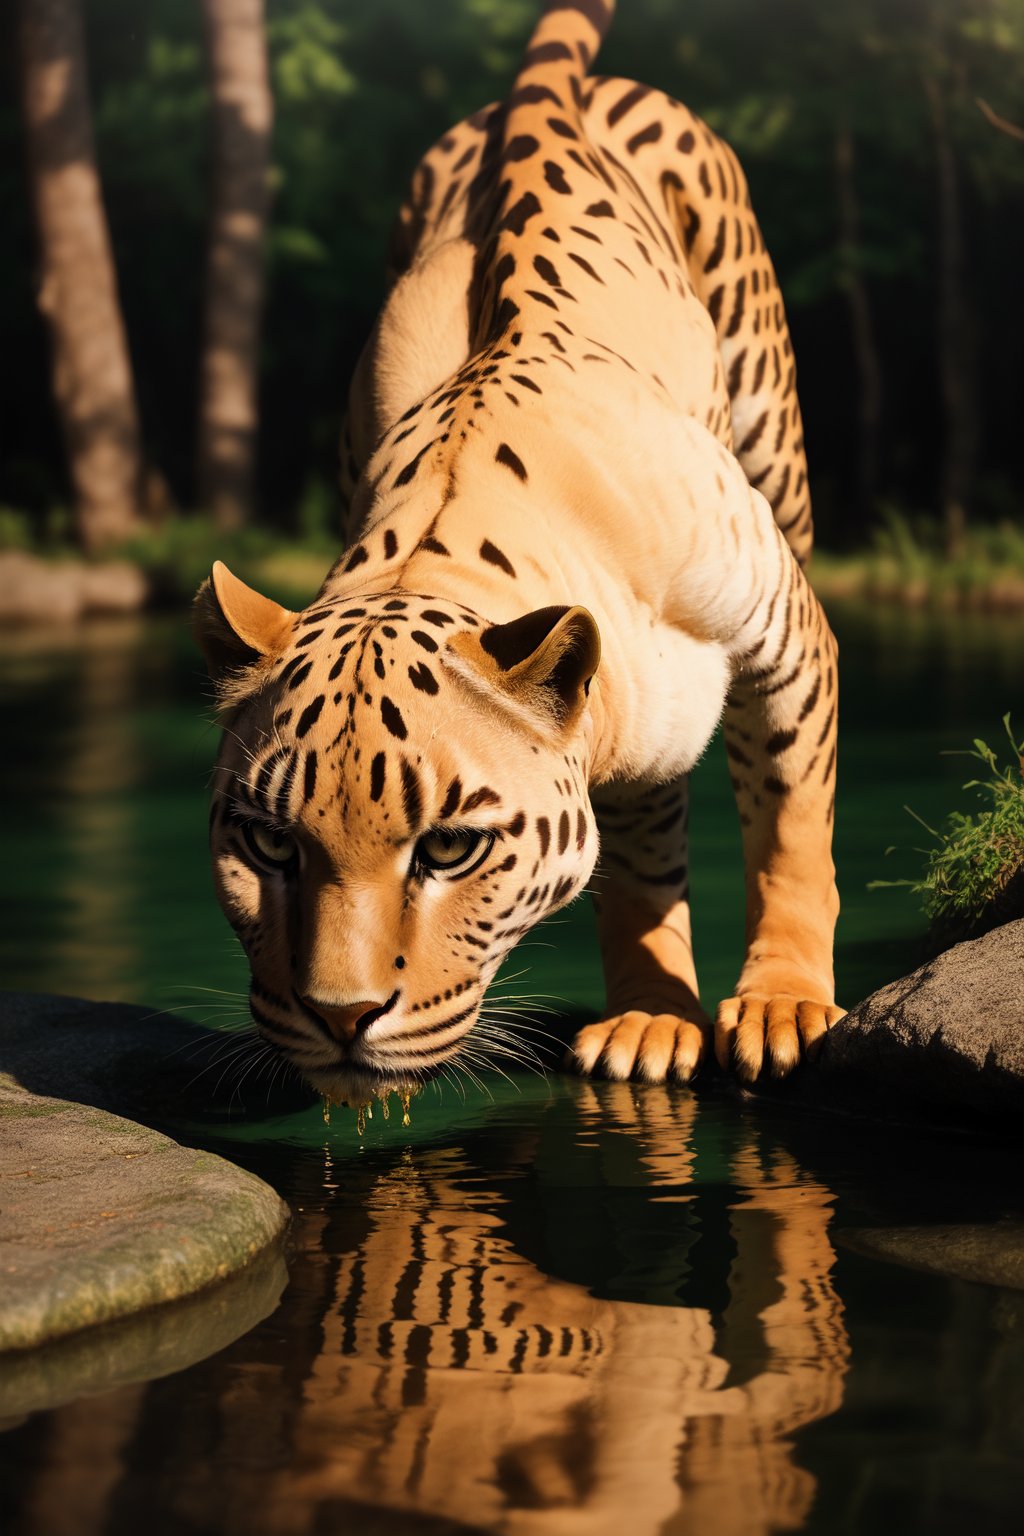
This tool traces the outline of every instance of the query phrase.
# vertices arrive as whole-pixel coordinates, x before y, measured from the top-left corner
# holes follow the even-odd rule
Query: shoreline
[[[0,628],[24,625],[62,625],[114,614],[135,614],[186,610],[210,564],[197,549],[181,560],[139,561],[126,552],[104,561],[89,561],[70,551],[47,557],[26,550],[0,550]],[[807,571],[811,586],[823,603],[867,602],[915,612],[1006,615],[1024,612],[1024,569],[1012,563],[986,563],[970,557],[955,563],[935,561],[928,567],[908,571],[892,559],[869,550],[844,556],[823,551],[813,554]],[[241,578],[292,607],[307,605],[340,549],[291,544],[260,531],[256,536],[263,548],[253,549],[244,535],[241,540],[211,536]]]

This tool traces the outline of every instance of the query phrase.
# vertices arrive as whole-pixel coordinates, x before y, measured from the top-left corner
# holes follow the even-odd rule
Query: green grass
[[[981,763],[986,773],[964,784],[964,791],[976,791],[984,807],[973,814],[951,811],[940,829],[932,828],[907,807],[934,840],[932,847],[918,850],[925,858],[921,874],[915,879],[870,882],[868,889],[902,886],[919,896],[931,926],[931,938],[937,949],[980,934],[1005,921],[1024,916],[1024,741],[1016,742],[1008,714],[1002,719],[1012,752],[1012,763],[1002,767],[996,752],[979,738],[965,755]]]
[[[218,530],[208,517],[193,513],[176,515],[150,527],[137,537],[104,552],[101,560],[128,560],[145,572],[149,585],[151,606],[185,608],[217,559],[223,560],[244,581],[291,607],[304,607],[313,598],[330,566],[341,552],[340,516],[331,497],[318,494],[315,487],[304,500],[295,530],[273,529],[257,524],[229,534]],[[58,510],[41,524],[18,511],[0,506],[0,550],[19,550],[56,563],[87,559],[73,544],[71,521]]]
[[[845,553],[816,549],[811,566],[811,583],[825,602],[847,599],[888,602],[918,608],[1008,611],[1024,609],[1024,526],[1010,519],[969,528],[961,555],[952,561],[945,555],[935,520],[887,508],[867,548]],[[223,559],[241,578],[291,607],[307,604],[342,547],[341,515],[334,489],[317,481],[307,487],[293,529],[255,525],[231,534],[222,533],[201,513],[178,514],[147,530],[141,537],[108,552],[107,558],[128,558],[140,566],[149,578],[155,602],[170,606],[185,606],[215,559]],[[58,507],[42,520],[0,506],[0,549],[22,549],[49,559],[82,559],[74,547],[70,515]]]
[[[256,525],[229,534],[217,530],[205,517],[178,517],[119,548],[116,557],[132,560],[146,572],[155,603],[170,607],[188,604],[202,580],[209,575],[214,560],[223,560],[243,581],[292,608],[309,604],[343,545],[339,534],[332,541],[318,532],[284,533]]]
[[[913,607],[1013,609],[1024,608],[1024,527],[1007,518],[994,524],[972,527],[966,534],[963,551],[951,560],[942,547],[940,531],[932,519],[914,519],[889,508],[867,549],[843,555],[816,549],[811,568],[811,583],[823,600],[853,598],[895,601]]]

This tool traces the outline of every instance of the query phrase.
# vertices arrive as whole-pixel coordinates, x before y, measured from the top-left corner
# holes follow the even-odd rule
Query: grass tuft
[[[952,811],[940,829],[931,828],[909,808],[905,807],[935,841],[932,847],[920,850],[926,862],[917,880],[872,881],[868,889],[904,887],[921,897],[923,909],[930,922],[930,936],[936,950],[979,935],[1000,924],[1024,916],[1024,741],[1016,742],[1008,713],[1002,720],[1013,753],[1010,765],[1001,766],[996,752],[979,738],[965,754],[983,765],[985,774],[968,781],[962,788],[976,791],[986,807],[973,814]]]

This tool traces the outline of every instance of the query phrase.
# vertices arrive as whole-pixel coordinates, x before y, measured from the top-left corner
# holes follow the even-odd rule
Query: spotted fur
[[[290,615],[218,569],[198,600],[198,628],[230,718],[219,769],[212,831],[220,895],[253,961],[253,1010],[259,1026],[322,1088],[349,1092],[439,1068],[472,1030],[485,987],[519,936],[586,886],[601,847],[598,916],[608,993],[607,1016],[577,1037],[574,1064],[616,1077],[690,1078],[711,1036],[693,965],[686,866],[686,778],[723,715],[747,868],[747,953],[734,996],[718,1007],[716,1054],[746,1077],[788,1071],[835,1020],[831,942],[838,905],[830,850],[836,743],[836,644],[802,570],[812,533],[794,364],[780,294],[735,155],[685,108],[640,85],[586,75],[611,12],[604,0],[548,4],[508,99],[457,126],[421,162],[397,224],[389,296],[354,377],[342,452],[350,543],[308,611]],[[487,843],[486,858],[458,880],[427,877],[416,853],[437,830]],[[293,868],[269,871],[252,860],[251,823],[279,831],[297,851]]]

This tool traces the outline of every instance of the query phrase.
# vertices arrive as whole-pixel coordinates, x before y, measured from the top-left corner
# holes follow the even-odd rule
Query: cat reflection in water
[[[826,1233],[832,1197],[776,1149],[764,1159],[752,1136],[731,1157],[730,1270],[712,1281],[728,1298],[717,1328],[703,1307],[603,1299],[542,1272],[519,1252],[505,1230],[501,1193],[488,1189],[457,1148],[390,1169],[369,1194],[371,1230],[341,1261],[333,1298],[324,1315],[322,1347],[303,1388],[303,1404],[292,1435],[299,1462],[262,1489],[273,1531],[308,1531],[313,1508],[350,1499],[508,1534],[670,1532],[744,1536],[800,1527],[814,1499],[814,1478],[792,1462],[793,1431],[837,1409],[849,1353],[840,1304],[829,1276],[835,1258]],[[641,1145],[646,1185],[630,1190],[641,1202],[678,1202],[681,1227],[697,1191],[692,1185],[694,1103],[651,1089],[638,1097],[624,1084],[582,1089],[584,1129],[607,1130],[608,1116]]]

